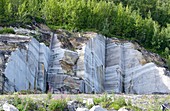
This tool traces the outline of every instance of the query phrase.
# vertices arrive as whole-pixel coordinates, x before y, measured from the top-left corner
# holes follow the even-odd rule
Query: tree
[[[5,21],[5,7],[4,9],[5,4],[5,0],[0,0],[0,25],[2,25]]]

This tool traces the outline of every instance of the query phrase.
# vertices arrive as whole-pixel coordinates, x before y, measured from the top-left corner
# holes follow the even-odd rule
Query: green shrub
[[[27,111],[32,110],[37,110],[38,106],[37,108],[37,103],[36,102],[29,98],[25,98],[25,101],[22,103],[26,106],[25,107],[24,109]]]
[[[114,102],[111,103],[109,107],[110,108],[115,108],[113,109],[117,110],[124,106],[128,106],[127,105],[124,98],[122,97],[118,97],[120,98],[115,98]]]
[[[16,106],[19,111],[22,111],[24,109],[24,105],[23,104],[19,104]]]
[[[46,108],[42,107],[40,107],[39,106],[38,111],[46,111]]]
[[[102,98],[98,97],[100,98],[94,98],[93,100],[95,105],[99,105],[102,101]]]
[[[109,97],[108,96],[106,92],[103,96],[99,97],[93,99],[95,105],[97,105],[101,103],[105,102],[108,103],[106,102],[111,102],[111,98]]]
[[[90,109],[95,105],[91,104],[90,105],[86,105],[88,109]]]
[[[27,94],[34,94],[34,91],[32,90],[22,90],[17,93],[22,94],[24,95]]]
[[[166,61],[169,71],[170,69],[170,55],[169,55],[167,60]]]
[[[14,97],[10,99],[9,104],[11,104],[15,106],[20,110],[18,111],[27,111],[31,110],[32,111],[37,109],[38,107],[37,103],[31,99],[30,98],[26,98],[22,99],[17,96],[19,95],[15,95]]]
[[[4,29],[0,30],[0,34],[7,34],[12,33],[10,34],[15,34],[15,31],[11,28],[5,28],[7,27],[3,28]]]
[[[108,96],[106,92],[103,96],[96,98],[93,99],[95,105],[101,105],[103,108],[108,108],[112,104],[112,98],[111,98],[112,96]],[[114,96],[114,95],[113,95]]]
[[[135,106],[125,106],[126,109],[129,109],[133,111],[141,111],[143,110]]]
[[[60,100],[51,100],[49,104],[49,107],[50,111],[63,111],[64,109],[65,107],[66,109],[67,103],[66,105],[66,100],[62,99]]]
[[[116,110],[120,109],[122,107],[118,105],[119,104],[113,103],[108,107],[110,108],[114,108]]]
[[[48,92],[47,96],[47,100],[53,99],[52,98],[52,93]]]
[[[20,99],[18,96],[18,95],[13,96],[15,97],[9,98],[9,102],[8,100],[9,104],[13,104],[14,106],[18,106],[17,105],[22,103],[21,97]]]

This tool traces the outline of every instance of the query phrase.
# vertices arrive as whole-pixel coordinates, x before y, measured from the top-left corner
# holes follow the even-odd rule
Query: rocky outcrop
[[[8,60],[8,62],[4,72],[5,76],[7,79],[5,82],[5,91],[12,91],[29,90],[27,89],[31,90],[38,89],[44,92],[46,89],[46,85],[45,87],[46,81],[46,75],[48,64],[49,55],[48,55],[50,51],[44,44],[40,44],[39,42],[34,39],[31,39],[30,42],[26,43],[23,48],[19,48],[15,50],[17,51],[12,52],[10,57]]]
[[[165,75],[166,69],[157,66],[153,63],[149,63],[145,62],[148,61],[143,57],[142,53],[135,49],[135,45],[129,42],[121,42],[123,43],[115,42],[112,39],[108,40],[106,52],[107,52],[106,59],[106,72],[105,77],[106,75],[105,90],[108,92],[114,91],[115,92],[121,93],[122,91],[126,93],[145,94],[149,94],[157,92],[164,93],[169,93],[170,91],[170,87],[169,86],[170,82],[168,82],[170,79],[169,77]]]
[[[142,62],[145,61],[145,58],[143,58],[142,53],[134,49],[134,44],[130,43],[125,43],[124,46],[125,55],[124,58],[124,63],[125,67],[124,71],[125,75],[124,80],[124,84],[125,92],[128,93],[145,94],[149,94],[157,92],[164,93],[169,93],[170,91],[170,82],[167,81],[170,81],[170,77],[169,77],[165,75],[166,69],[162,67],[159,67],[157,66],[153,63],[152,62],[148,63]],[[144,63],[146,64],[143,64]]]
[[[123,73],[124,68],[123,57],[124,59],[123,54],[123,49],[121,44],[116,43],[111,39],[107,39],[106,52],[106,64],[105,68],[106,66],[105,75],[105,80],[104,84],[105,90],[106,91],[109,93],[113,93],[113,92],[117,93],[121,93],[123,90],[123,81],[124,71]]]
[[[161,66],[164,66],[164,61],[156,55],[149,53],[149,57],[146,56],[148,52],[142,48],[137,45],[127,41],[120,41],[116,38],[110,39],[96,33],[89,32],[82,34],[79,33],[73,34],[66,31],[59,30],[55,33],[51,33],[50,31],[43,32],[41,29],[37,32],[22,29],[22,30],[15,29],[16,34],[26,34],[26,36],[22,35],[0,35],[0,78],[3,82],[0,83],[0,90],[4,90],[8,92],[12,91],[29,90],[39,90],[43,92],[49,90],[54,93],[77,93],[81,92],[88,93],[100,93],[104,92],[113,93],[111,92],[120,93],[133,93],[140,94],[163,93],[170,93],[170,77],[166,75],[167,70]],[[44,44],[35,40],[45,34],[42,39],[49,41],[47,37],[51,36],[51,42],[46,43],[50,44],[49,48]],[[157,66],[155,63],[158,59],[160,66]],[[31,35],[33,35],[36,39],[34,39]]]
[[[99,35],[95,35],[95,37],[89,40],[87,44],[86,44],[84,56],[84,62],[85,72],[84,77],[85,87],[84,85],[85,91],[83,92],[92,93],[90,92],[95,92],[99,93],[104,91],[104,86],[103,86],[105,78],[105,38],[103,36]]]
[[[78,78],[75,76],[75,72],[76,62],[78,58],[78,54],[75,52],[70,50],[64,49],[61,47],[62,43],[59,40],[57,35],[55,34],[52,38],[51,45],[51,47],[50,45],[52,51],[50,55],[50,62],[48,70],[48,81],[49,89],[50,91],[55,93],[59,92],[60,93],[66,91],[66,92],[77,93],[79,91],[81,82],[80,78]]]

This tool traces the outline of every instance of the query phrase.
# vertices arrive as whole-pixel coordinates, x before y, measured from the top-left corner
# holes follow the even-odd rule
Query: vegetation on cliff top
[[[108,36],[120,37],[126,39],[135,40],[139,43],[146,48],[151,50],[160,54],[167,59],[167,62],[170,61],[170,10],[170,0],[123,0],[125,1],[119,0],[19,0],[15,1],[11,0],[0,0],[0,26],[14,25],[44,23],[50,27],[54,29],[58,28],[62,28],[74,30],[80,30],[91,29],[96,30],[105,35]]]

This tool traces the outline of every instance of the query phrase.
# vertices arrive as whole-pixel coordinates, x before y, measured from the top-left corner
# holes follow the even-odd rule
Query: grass
[[[21,111],[31,110],[38,111],[47,111],[45,110],[52,111],[61,111],[67,108],[67,104],[66,106],[67,101],[78,101],[76,102],[80,104],[82,103],[84,99],[83,98],[87,99],[88,98],[93,98],[94,104],[95,105],[99,105],[109,110],[113,110],[113,109],[117,110],[123,107],[127,108],[125,109],[130,109],[134,111],[140,111],[144,110],[151,111],[161,111],[160,107],[161,105],[162,104],[167,102],[170,103],[170,95],[118,95],[108,94],[90,95],[86,94],[74,95],[70,95],[66,94],[62,95],[54,95],[50,93],[48,94],[35,95],[33,94],[21,95],[17,94],[8,96],[1,96],[0,100],[8,100],[9,105],[10,104],[12,104],[15,106]],[[87,108],[91,109],[90,108],[94,105],[89,105],[85,104]]]
[[[7,27],[4,28],[0,30],[0,34],[15,34],[15,31],[11,28],[5,28]]]
[[[142,109],[137,106],[132,105],[132,103],[131,99],[128,99],[122,96],[116,96],[113,94],[109,95],[105,94],[100,97],[98,97],[94,98],[94,103],[95,105],[99,105],[103,107],[104,108],[111,110],[118,110],[123,107],[127,109],[130,109],[134,111],[142,111]]]
[[[51,111],[62,111],[67,107],[67,103],[65,99],[60,99],[62,100],[51,100],[48,107],[50,110]]]
[[[43,100],[36,100],[29,97],[21,98],[20,95],[17,94],[12,97],[9,97],[8,99],[8,103],[13,105],[20,111],[48,111],[46,110],[51,111],[63,111],[66,107],[67,109],[67,103],[66,99],[58,99],[56,100],[52,99],[52,95],[50,92],[47,96],[47,98]]]

